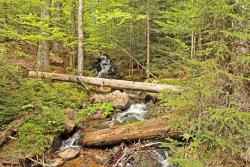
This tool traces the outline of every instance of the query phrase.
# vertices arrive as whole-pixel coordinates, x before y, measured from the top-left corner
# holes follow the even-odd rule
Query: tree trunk
[[[39,43],[37,56],[37,60],[38,70],[43,71],[50,71],[50,67],[49,54],[49,42],[47,40],[44,40]],[[48,19],[50,16],[50,9],[49,11],[48,7],[51,6],[51,0],[44,0],[44,1],[46,5],[47,6],[43,6],[41,10],[41,19]],[[47,38],[47,35],[43,35],[45,39]],[[46,33],[42,32],[40,33],[44,34]]]
[[[83,22],[83,0],[79,0],[78,17],[78,73],[81,77],[83,74],[83,28],[82,30]]]
[[[56,24],[55,22],[54,27],[59,28],[61,28],[61,23],[62,13],[62,9],[63,5],[62,2],[58,1],[55,1],[54,3],[54,7],[56,10],[54,16]],[[62,51],[63,47],[63,45],[62,41],[53,41],[52,51],[57,52],[58,52]]]
[[[105,146],[117,144],[123,142],[131,142],[141,140],[148,140],[158,138],[171,137],[175,137],[180,135],[183,133],[176,131],[170,131],[170,126],[167,121],[168,120],[162,119],[154,119],[142,122],[138,122],[124,125],[116,126],[109,128],[88,132],[85,133],[82,140],[82,143],[87,146]]]
[[[76,5],[75,0],[72,0],[72,4],[71,19],[71,34],[73,38],[73,42],[75,39],[76,36],[77,38],[76,20],[76,14],[75,9],[76,11]],[[77,47],[75,46],[73,46],[72,51],[73,49],[73,53],[74,54],[70,55],[70,68],[75,68],[76,66],[76,57],[75,53],[77,52]]]
[[[148,15],[147,22],[147,69],[150,70],[150,19],[149,4],[150,6],[149,1],[151,0],[147,0],[147,17]],[[150,75],[147,71],[147,78],[150,78]]]
[[[125,89],[142,91],[151,92],[160,92],[166,89],[175,92],[179,92],[181,91],[181,87],[177,86],[161,84],[157,84],[138,82],[122,80],[118,80],[99,78],[91,77],[77,76],[62,74],[52,73],[29,71],[29,76],[32,77],[36,77],[44,79],[48,79],[61,81],[78,83],[82,84],[83,83],[105,87],[110,87],[116,89]]]

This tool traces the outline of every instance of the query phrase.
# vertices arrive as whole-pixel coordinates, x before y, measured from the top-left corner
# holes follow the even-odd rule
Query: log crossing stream
[[[109,147],[99,147],[93,150],[93,146],[101,146],[101,143],[96,143],[90,148],[86,147],[92,144],[85,144],[80,141],[83,140],[88,140],[89,134],[98,132],[99,131],[86,132],[85,134],[84,130],[77,130],[73,135],[66,139],[62,141],[61,146],[59,150],[59,156],[61,151],[62,152],[68,149],[77,149],[82,150],[80,154],[84,154],[88,152],[87,154],[88,158],[84,158],[86,162],[84,163],[89,163],[89,159],[93,159],[91,166],[95,166],[99,163],[100,166],[115,167],[123,167],[121,166],[130,167],[138,166],[147,167],[174,167],[170,163],[168,154],[166,149],[160,148],[157,138],[142,143],[138,140],[130,139],[132,141],[139,141],[139,147],[138,143],[134,145],[128,143],[124,144],[123,140],[113,143],[105,144]],[[121,126],[128,126],[149,119],[150,126],[154,126],[153,122],[147,114],[148,114],[147,104],[140,102],[135,102],[126,110],[122,112],[113,115],[109,122],[111,124],[115,122]],[[79,162],[79,158],[78,158],[65,162],[64,166],[71,165],[73,163],[77,164]],[[155,139],[155,145],[143,148],[146,144],[154,143]],[[126,157],[126,153],[131,156],[129,159],[122,159],[122,156]],[[97,157],[103,157],[101,156],[107,157],[100,162]],[[115,164],[113,163],[112,158],[120,163]],[[135,147],[137,150],[130,154]],[[93,135],[96,137],[101,137],[101,135]],[[104,142],[105,138],[108,139],[105,135],[102,142]],[[104,129],[100,129],[101,132]],[[114,132],[108,132],[112,134]],[[105,150],[110,150],[106,152]],[[161,127],[160,122],[159,126]],[[69,154],[71,154],[69,150]],[[82,155],[79,156],[82,157]]]

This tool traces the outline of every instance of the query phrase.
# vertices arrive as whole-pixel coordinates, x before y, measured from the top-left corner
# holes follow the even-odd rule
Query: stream
[[[128,124],[139,121],[150,119],[149,112],[149,106],[155,102],[149,101],[147,96],[143,99],[133,99],[131,105],[125,110],[121,110],[118,112],[114,112],[110,118],[105,120],[87,120],[88,127],[81,128],[77,130],[67,138],[61,141],[61,144],[56,153],[57,155],[64,154],[67,158],[67,159],[63,166],[64,167],[78,166],[85,167],[99,167],[103,166],[112,167],[174,167],[169,162],[169,158],[167,150],[162,148],[157,145],[153,145],[145,149],[139,149],[130,156],[123,161],[120,162],[120,160],[132,151],[138,147],[149,144],[153,142],[157,143],[159,140],[151,141],[146,141],[135,143],[121,143],[120,145],[116,145],[107,147],[92,148],[82,147],[80,140],[84,135],[85,132],[98,130],[99,129],[108,128],[112,124]],[[98,77],[107,78],[116,78],[119,76],[115,69],[111,64],[111,60],[105,55],[104,55],[96,59],[94,66],[98,73]],[[127,96],[136,96],[136,92],[127,92]],[[73,158],[68,158],[69,154],[73,154]]]
[[[81,149],[83,153],[80,157],[82,158],[81,161],[91,165],[90,166],[97,166],[98,163],[101,167],[107,161],[107,157],[109,157],[110,153],[119,146],[115,146],[112,148],[95,148],[97,149],[89,148],[85,148],[80,146],[79,141],[82,135],[84,135],[84,131],[78,129],[73,135],[62,141],[60,146],[59,151],[62,151],[69,148],[76,148]],[[168,154],[166,150],[158,147],[150,147],[149,151],[140,151],[133,156],[132,160],[127,162],[124,167],[140,167],[140,166],[145,167],[174,167],[169,162],[169,158]],[[137,121],[140,121],[148,119],[147,112],[148,114],[147,104],[140,102],[133,102],[128,109],[120,113],[117,113],[111,117],[111,122],[116,122],[120,124],[125,124]],[[74,163],[79,163],[79,158],[77,158],[72,160],[65,163],[64,166],[70,166]],[[103,155],[105,160],[99,161]],[[129,146],[126,146],[124,150],[129,149]],[[142,164],[138,166],[138,162]]]

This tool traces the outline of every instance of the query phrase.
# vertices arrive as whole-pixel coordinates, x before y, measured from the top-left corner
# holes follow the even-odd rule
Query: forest
[[[171,167],[250,167],[250,1],[246,0],[0,0],[0,167]]]

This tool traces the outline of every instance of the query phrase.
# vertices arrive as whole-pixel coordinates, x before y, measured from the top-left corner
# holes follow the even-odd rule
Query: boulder
[[[68,148],[58,153],[58,156],[64,160],[67,160],[65,161],[73,159],[79,155],[80,151],[79,149],[73,148]]]
[[[66,131],[70,133],[71,132],[72,132],[77,125],[74,121],[70,120],[65,120],[64,123]]]
[[[128,109],[132,102],[127,93],[119,91],[118,89],[117,91],[115,91],[111,93],[104,95],[99,95],[97,94],[92,97],[91,100],[92,103],[111,103],[113,104],[115,108],[122,109]]]
[[[64,160],[61,158],[56,158],[51,160],[50,160],[48,164],[50,167],[56,167],[60,166],[64,164]]]

